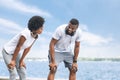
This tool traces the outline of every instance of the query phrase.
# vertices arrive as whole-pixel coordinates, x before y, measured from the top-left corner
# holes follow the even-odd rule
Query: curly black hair
[[[79,21],[77,19],[73,18],[70,20],[70,23],[73,25],[79,25]]]
[[[34,31],[38,30],[41,26],[42,27],[45,21],[43,20],[45,19],[40,16],[34,16],[31,18],[30,19],[28,23],[28,28],[31,32]]]

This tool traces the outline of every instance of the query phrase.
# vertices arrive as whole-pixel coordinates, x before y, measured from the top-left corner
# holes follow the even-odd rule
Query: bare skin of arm
[[[76,61],[79,53],[80,46],[80,42],[75,42],[75,46],[74,53],[74,58]]]
[[[31,44],[31,46],[25,49],[22,56],[20,60],[19,67],[23,67],[22,66],[26,68],[25,63],[23,61],[25,57],[30,50],[32,46]]]
[[[31,46],[25,49],[24,50],[24,51],[19,63],[19,67],[25,67],[26,69],[26,66],[24,62],[23,61],[25,57],[30,50],[36,40],[34,40],[34,41],[31,45]]]
[[[50,50],[49,49],[50,53],[49,51],[51,58],[51,63],[48,65],[52,68],[51,69],[55,67],[56,65],[54,57],[55,55],[55,51],[54,47],[58,40],[57,40],[53,38],[52,39],[49,46]]]
[[[78,56],[80,47],[80,42],[75,42],[74,55],[73,61],[72,67],[76,67],[77,68],[78,67],[76,62],[73,62],[75,61],[77,61]]]
[[[15,65],[16,58],[20,50],[22,45],[24,44],[25,40],[26,40],[24,36],[21,36],[16,47],[11,61],[9,65],[8,63],[8,68],[13,69],[14,68],[16,64]]]

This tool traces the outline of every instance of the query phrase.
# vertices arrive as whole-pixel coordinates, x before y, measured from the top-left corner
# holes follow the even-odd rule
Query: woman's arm
[[[20,50],[22,45],[24,44],[25,40],[26,40],[24,36],[21,36],[16,47],[13,55],[12,60],[16,60],[16,58]]]
[[[22,62],[27,54],[30,50],[32,46],[29,47],[25,49],[24,50],[22,56],[20,60],[20,62]]]
[[[26,40],[24,36],[21,36],[18,42],[14,52],[13,55],[12,59],[10,63],[9,65],[8,63],[8,68],[13,69],[14,68],[16,64],[15,63],[17,56],[20,50],[22,45],[24,44],[25,40]]]

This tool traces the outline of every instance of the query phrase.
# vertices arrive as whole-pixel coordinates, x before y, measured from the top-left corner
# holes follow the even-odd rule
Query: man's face
[[[76,31],[78,27],[78,25],[74,25],[70,24],[66,27],[66,34],[71,35],[69,36],[73,36]]]

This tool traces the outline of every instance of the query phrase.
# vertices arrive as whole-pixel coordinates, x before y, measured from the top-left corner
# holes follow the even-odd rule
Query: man
[[[72,19],[71,19],[68,25],[62,25],[58,27],[53,35],[53,36],[50,43],[49,48],[50,48],[49,51],[49,60],[50,64],[49,62],[50,71],[48,76],[48,80],[54,80],[55,75],[57,68],[58,64],[63,61],[65,65],[65,67],[68,67],[70,73],[69,76],[69,80],[76,80],[76,74],[78,66],[77,63],[77,58],[79,53],[80,45],[81,32],[79,28],[78,29],[79,23],[80,22],[76,19],[74,18]],[[72,54],[71,44],[73,43],[75,44],[74,47],[74,54]]]

